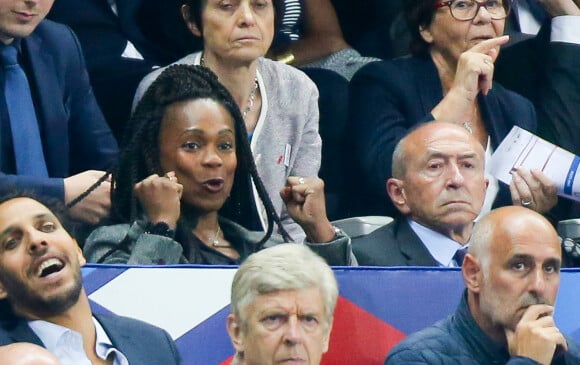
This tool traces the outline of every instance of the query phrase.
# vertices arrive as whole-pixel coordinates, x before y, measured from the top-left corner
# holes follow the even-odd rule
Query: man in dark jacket
[[[484,174],[484,149],[477,139],[462,126],[444,122],[431,122],[414,129],[398,143],[393,154],[393,177],[386,182],[386,188],[392,202],[401,214],[392,222],[367,235],[353,240],[353,251],[360,265],[377,266],[457,266],[461,264],[454,259],[455,253],[465,245],[471,234],[474,219],[479,215],[483,205],[488,182]]]
[[[93,315],[82,282],[81,267],[85,261],[75,240],[69,235],[53,212],[36,200],[26,197],[11,197],[0,200],[0,297],[2,301],[0,329],[0,346],[21,342],[33,343],[44,347],[57,356],[63,365],[74,364],[103,364],[176,365],[181,362],[175,345],[168,333],[147,323],[114,315]]]
[[[475,225],[468,253],[463,262],[462,270],[466,290],[455,313],[432,326],[410,336],[392,350],[385,361],[386,365],[407,364],[559,364],[580,364],[580,348],[570,339],[565,337],[554,323],[553,312],[560,279],[561,250],[557,233],[545,218],[532,210],[516,206],[495,209]]]
[[[116,160],[118,151],[117,143],[105,121],[93,94],[79,42],[69,27],[44,19],[55,0],[31,1],[0,1],[0,70],[0,193],[4,194],[19,189],[51,196],[69,204],[97,182]],[[96,224],[109,214],[111,183],[103,180],[87,197],[71,208],[71,214],[78,220],[91,224]]]

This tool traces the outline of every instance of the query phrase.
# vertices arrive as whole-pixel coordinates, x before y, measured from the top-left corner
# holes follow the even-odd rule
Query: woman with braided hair
[[[168,68],[156,79],[144,95],[128,125],[127,140],[117,169],[113,172],[112,219],[120,220],[120,224],[102,227],[94,231],[85,242],[84,253],[89,262],[143,264],[167,264],[186,263],[209,264],[237,264],[258,249],[291,240],[283,228],[257,172],[250,148],[242,115],[231,95],[209,69],[200,66],[176,65]],[[322,179],[290,176],[280,193],[290,215],[306,232],[308,245],[331,264],[344,265],[351,262],[350,239],[331,225],[326,215]],[[268,229],[266,233],[249,231],[241,225],[254,210],[248,192],[252,181],[268,216]],[[283,236],[273,235],[274,222],[279,227]]]
[[[317,177],[321,165],[322,141],[319,132],[319,92],[313,81],[301,71],[291,66],[264,57],[272,43],[276,27],[284,11],[283,0],[180,0],[182,17],[191,33],[203,40],[203,50],[186,56],[174,63],[205,66],[214,72],[232,95],[242,113],[255,162],[265,187],[286,231],[295,239],[303,239],[306,232],[290,217],[277,191],[290,175]],[[267,230],[267,216],[260,205],[256,189],[250,189],[248,193],[254,201],[257,219],[244,227],[253,230]],[[147,75],[137,88],[133,104],[135,105],[164,68],[159,68]]]

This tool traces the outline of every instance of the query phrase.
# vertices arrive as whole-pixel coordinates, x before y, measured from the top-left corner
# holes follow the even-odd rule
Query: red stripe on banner
[[[390,349],[407,336],[402,332],[384,322],[355,304],[339,296],[334,315],[334,323],[330,340],[329,352],[324,355],[321,365],[347,364],[352,365],[382,365]],[[218,365],[229,365],[233,359],[232,356]]]
[[[334,314],[334,323],[330,340],[329,352],[324,355],[321,365],[328,365],[339,364],[360,365],[383,364],[387,354],[395,345],[403,339],[406,335],[365,310],[340,296]]]

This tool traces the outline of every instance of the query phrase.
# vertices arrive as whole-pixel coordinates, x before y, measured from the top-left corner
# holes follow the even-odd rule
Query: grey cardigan
[[[112,264],[152,265],[157,264],[198,264],[204,262],[190,262],[183,256],[183,246],[172,238],[146,233],[146,221],[139,220],[130,224],[120,224],[101,227],[92,232],[85,242],[83,253],[88,262],[98,262]],[[328,243],[304,243],[310,248],[325,259],[331,265],[338,265],[343,266],[356,265],[356,260],[352,253],[350,237],[341,231],[334,240]],[[220,225],[226,237],[233,242],[234,246],[239,247],[240,262],[253,252],[255,247],[254,243],[258,242],[263,236],[263,232],[250,231],[228,219],[220,218]],[[273,235],[266,243],[264,248],[283,243],[283,239],[278,235]],[[126,243],[125,249],[117,249],[122,242]],[[213,252],[211,248],[205,249]]]
[[[319,124],[318,91],[314,83],[301,71],[291,66],[264,58],[259,58],[257,76],[262,99],[262,105],[259,118],[250,144],[257,169],[276,211],[280,215],[283,225],[296,242],[304,239],[305,235],[302,229],[288,214],[279,193],[284,186],[288,176],[303,176],[308,177],[317,176],[321,162],[321,140],[318,130]],[[137,89],[133,104],[133,109],[147,89],[165,68],[161,68],[152,72],[143,79]],[[186,56],[173,64],[184,64],[199,65],[201,54],[199,52]],[[267,225],[267,216],[254,188],[254,199],[257,203],[257,210],[264,229]]]

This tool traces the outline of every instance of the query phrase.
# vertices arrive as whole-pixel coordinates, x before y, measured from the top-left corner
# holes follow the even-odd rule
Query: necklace
[[[212,241],[212,246],[217,247],[219,244],[219,235],[221,231],[221,228],[218,223],[218,230],[216,232]]]
[[[254,79],[254,83],[250,92],[248,103],[246,107],[242,112],[243,119],[245,120],[247,115],[252,109],[254,105],[256,95],[259,88],[258,78],[256,76]],[[200,65],[206,68],[204,56],[202,53],[200,60]]]
[[[246,119],[247,114],[252,110],[257,91],[259,88],[257,77],[254,80],[254,85],[250,93],[250,94],[247,107],[242,111],[243,118]]]
[[[218,228],[211,242],[212,247],[217,248],[231,248],[233,247],[229,244],[220,244],[219,236],[221,232],[221,228],[219,224],[218,223]]]
[[[477,119],[478,113],[478,105],[479,104],[475,103],[472,113],[472,120],[468,120],[463,122],[462,126],[471,134],[475,133],[474,132],[472,121],[473,123]]]

